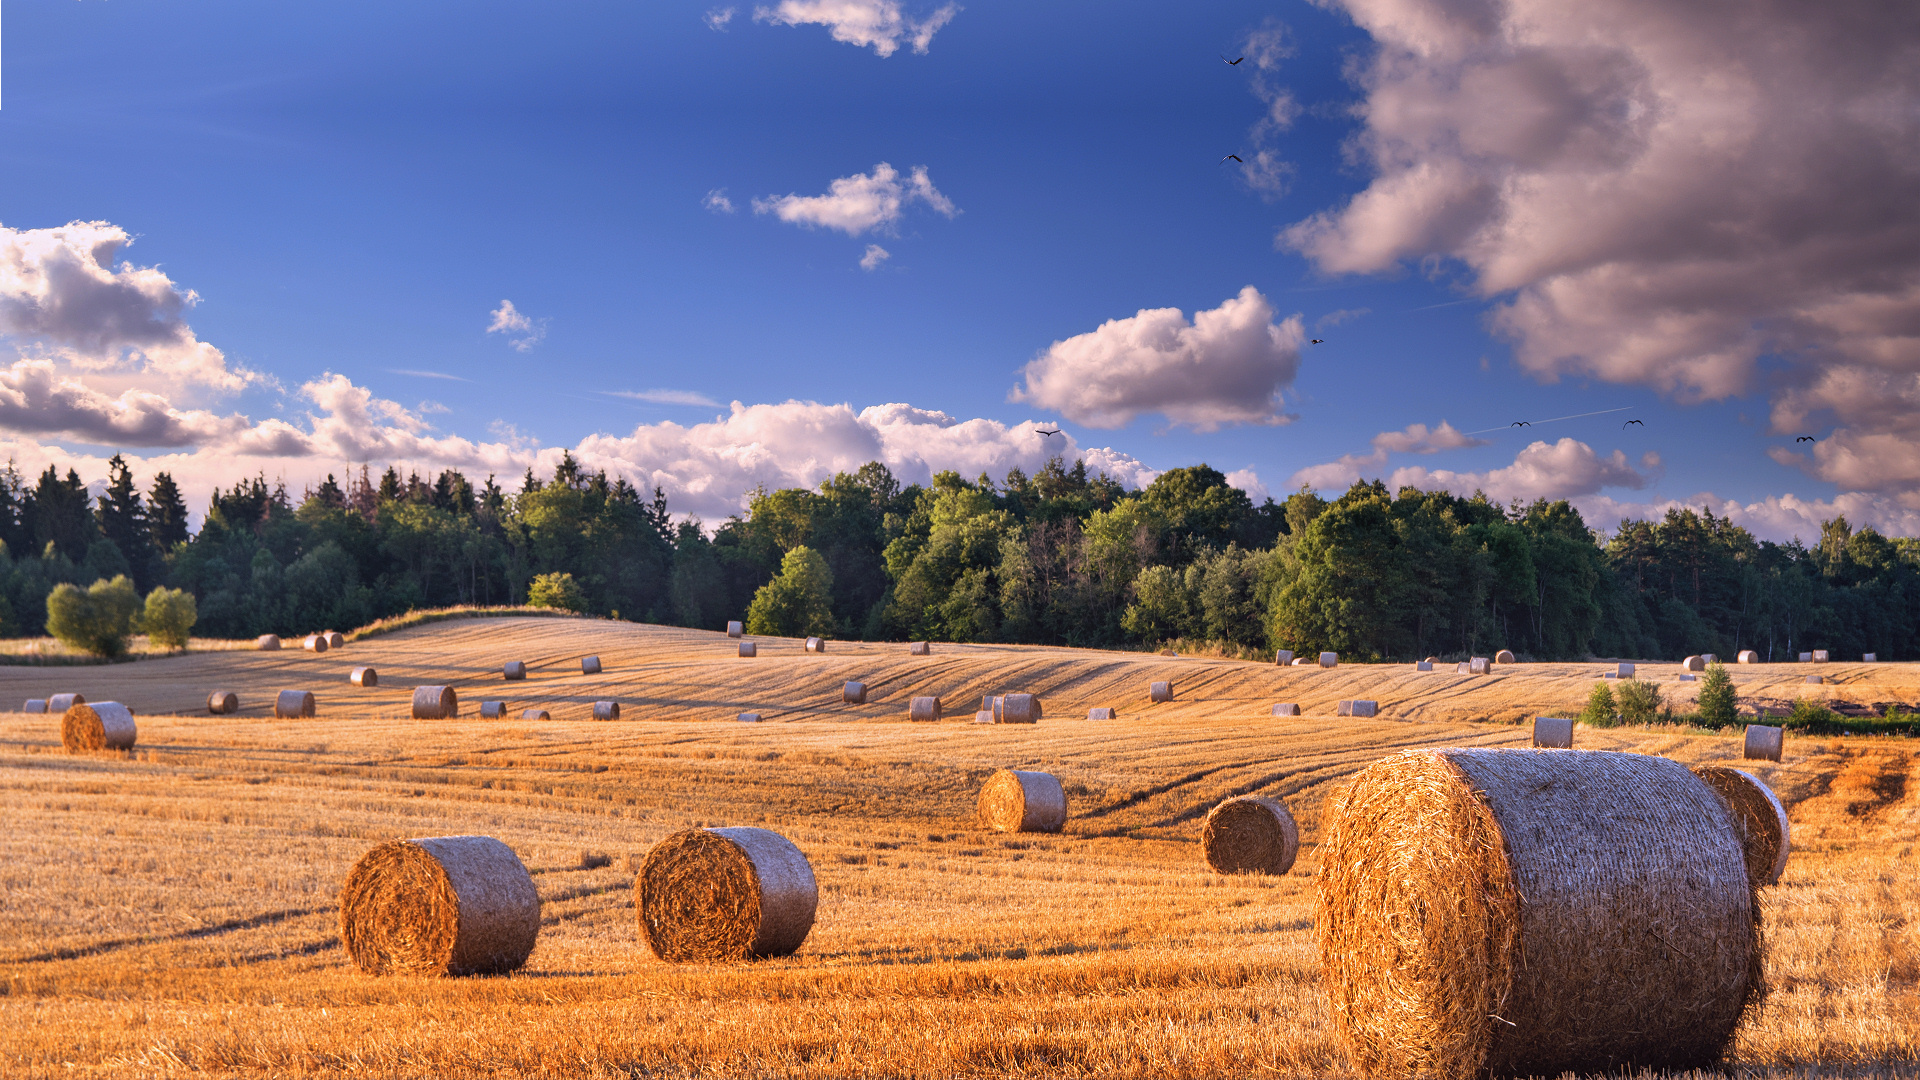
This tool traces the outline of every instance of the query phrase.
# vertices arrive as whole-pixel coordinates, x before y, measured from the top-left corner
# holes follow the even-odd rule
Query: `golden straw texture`
[[[501,974],[522,967],[536,943],[540,922],[540,900],[524,864],[506,844],[488,836],[452,836],[387,842],[371,850],[351,869],[340,895],[341,934],[349,956],[364,973],[448,975]]]
[[[1216,805],[1207,815],[1202,826],[1201,842],[1205,858],[1210,867],[1222,874],[1249,873],[1283,875],[1291,868],[1297,857],[1299,842],[1297,825],[1285,805],[1277,800],[1250,795],[1226,800]]]
[[[977,819],[982,826],[1001,832],[1060,832],[1068,815],[1064,789],[1057,778],[1044,771],[998,770],[983,786],[977,800]]]
[[[923,722],[938,721],[942,719],[942,700],[936,696],[915,696],[910,699],[909,708],[909,720]]]
[[[1776,884],[1784,871],[1790,854],[1790,828],[1784,807],[1774,792],[1758,779],[1745,771],[1717,766],[1698,766],[1693,769],[1726,803],[1743,844],[1749,876],[1756,887]]]
[[[135,744],[137,733],[134,718],[126,706],[116,702],[101,702],[92,704],[79,703],[64,710],[61,729],[63,746],[68,750],[127,750]]]
[[[796,846],[777,833],[754,827],[711,829],[689,829],[669,836],[649,851],[636,877],[634,903],[642,935],[656,956],[669,962],[732,961],[791,954],[802,944],[813,925],[819,894],[809,862]]]

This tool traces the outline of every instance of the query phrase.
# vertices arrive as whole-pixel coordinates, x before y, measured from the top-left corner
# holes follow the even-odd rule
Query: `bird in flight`
[[[1623,427],[1631,425],[1639,425],[1644,427],[1643,421],[1636,419],[1627,421],[1622,425]]]
[[[1817,442],[1818,440],[1811,436],[1801,436],[1796,439],[1796,443],[1812,441]]]
[[[1244,56],[1233,60],[1227,60],[1222,53],[1219,57],[1229,66],[1234,66],[1242,62],[1245,58]]]
[[[1054,429],[1050,430],[1044,429],[1033,429],[1043,436],[1052,436],[1060,433],[1060,429]]]
[[[1510,427],[1518,427],[1531,426],[1530,422],[1522,421],[1517,421],[1510,424]]]
[[[1319,344],[1324,343],[1324,339],[1311,339],[1310,344]]]
[[[1237,155],[1230,153],[1219,160],[1223,163],[1230,159],[1244,164],[1244,160]]]

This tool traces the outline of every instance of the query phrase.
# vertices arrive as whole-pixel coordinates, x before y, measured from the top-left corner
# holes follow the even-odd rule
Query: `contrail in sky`
[[[1529,422],[1529,426],[1571,419],[1618,412],[1627,411],[1635,407],[1630,406],[1552,418]],[[1513,426],[1510,424],[1505,427],[1488,428],[1473,432],[1463,433],[1470,435],[1505,430]]]

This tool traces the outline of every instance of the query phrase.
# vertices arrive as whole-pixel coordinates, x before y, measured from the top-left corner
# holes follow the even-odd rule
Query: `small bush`
[[[1699,692],[1696,721],[1700,726],[1719,729],[1729,728],[1740,724],[1737,695],[1724,666],[1717,662],[1709,666]]]
[[[1611,690],[1605,682],[1598,682],[1594,687],[1589,696],[1586,704],[1578,719],[1583,724],[1596,727],[1615,727],[1619,722],[1615,700]]]
[[[136,614],[140,607],[140,599],[131,582],[124,574],[109,580],[98,580],[85,591],[70,583],[57,585],[47,597],[47,632],[70,647],[107,658],[117,657],[125,652],[127,636],[132,632]]]
[[[1620,680],[1615,699],[1622,723],[1639,725],[1655,723],[1664,709],[1664,701],[1660,688],[1650,681],[1635,679]]]
[[[534,578],[529,589],[528,606],[557,609],[583,614],[587,608],[584,594],[570,572],[543,574]]]
[[[157,587],[147,595],[142,625],[151,643],[175,649],[184,649],[188,644],[190,632],[197,619],[197,603],[192,595],[182,590]]]

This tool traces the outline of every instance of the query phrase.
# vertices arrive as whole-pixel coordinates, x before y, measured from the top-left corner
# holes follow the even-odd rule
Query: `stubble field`
[[[0,702],[74,690],[136,709],[141,741],[131,754],[65,754],[52,716],[0,716],[0,1075],[819,1076],[1236,1076],[1345,1074],[1347,1065],[1326,1024],[1310,920],[1323,810],[1335,785],[1378,757],[1409,746],[1526,745],[1525,717],[1577,710],[1600,664],[1514,665],[1485,678],[1362,665],[1321,670],[1068,649],[938,645],[924,658],[899,645],[832,644],[823,656],[774,638],[743,660],[725,635],[588,620],[490,619],[429,624],[320,654],[228,652],[89,668],[0,668]],[[1751,765],[1789,804],[1796,851],[1781,885],[1764,891],[1770,997],[1742,1026],[1728,1067],[1739,1075],[1920,1075],[1920,932],[1914,921],[1920,781],[1906,740],[1789,738],[1783,763]],[[361,976],[340,949],[335,894],[353,861],[384,839],[463,833],[492,834],[512,846],[534,873],[544,904],[540,941],[526,969],[508,978],[450,980]],[[637,937],[626,860],[681,827],[762,824],[792,838],[810,858],[822,890],[816,929],[796,956],[740,966],[665,965]],[[1199,819],[1221,798],[1251,792],[1284,798],[1302,825],[1300,863],[1285,878],[1219,877],[1198,856]],[[1806,687],[1802,664],[1730,668],[1745,700],[1920,701],[1920,666],[1822,664],[1836,685]],[[1045,768],[1067,785],[1071,817],[1061,835],[990,835],[971,821],[976,788],[999,767]],[[1580,728],[1576,745],[1737,764],[1738,736]],[[983,693],[1037,692],[1047,717],[1033,727],[967,723]],[[431,682],[459,688],[461,719],[408,720],[411,688]],[[316,719],[271,719],[274,691],[313,689]],[[952,718],[936,725],[906,722],[907,698],[938,693]],[[1379,720],[1335,719],[1335,700],[1378,699]],[[216,688],[240,695],[238,716],[206,716],[204,697]],[[1650,673],[1682,701],[1693,691],[1665,664]],[[868,683],[870,705],[840,704],[845,679]],[[1176,701],[1148,706],[1147,683],[1173,679]],[[477,719],[481,698],[506,699],[508,720]],[[582,849],[612,853],[613,867],[578,870]],[[591,721],[594,700],[620,701],[619,722]],[[358,665],[379,669],[377,690],[347,684]],[[525,659],[529,681],[502,682],[500,664]],[[1307,716],[1272,718],[1279,701],[1300,702]],[[604,674],[580,675],[580,655],[599,654]],[[517,720],[525,707],[550,709],[551,722]],[[1118,708],[1117,721],[1084,720],[1099,705]]]

